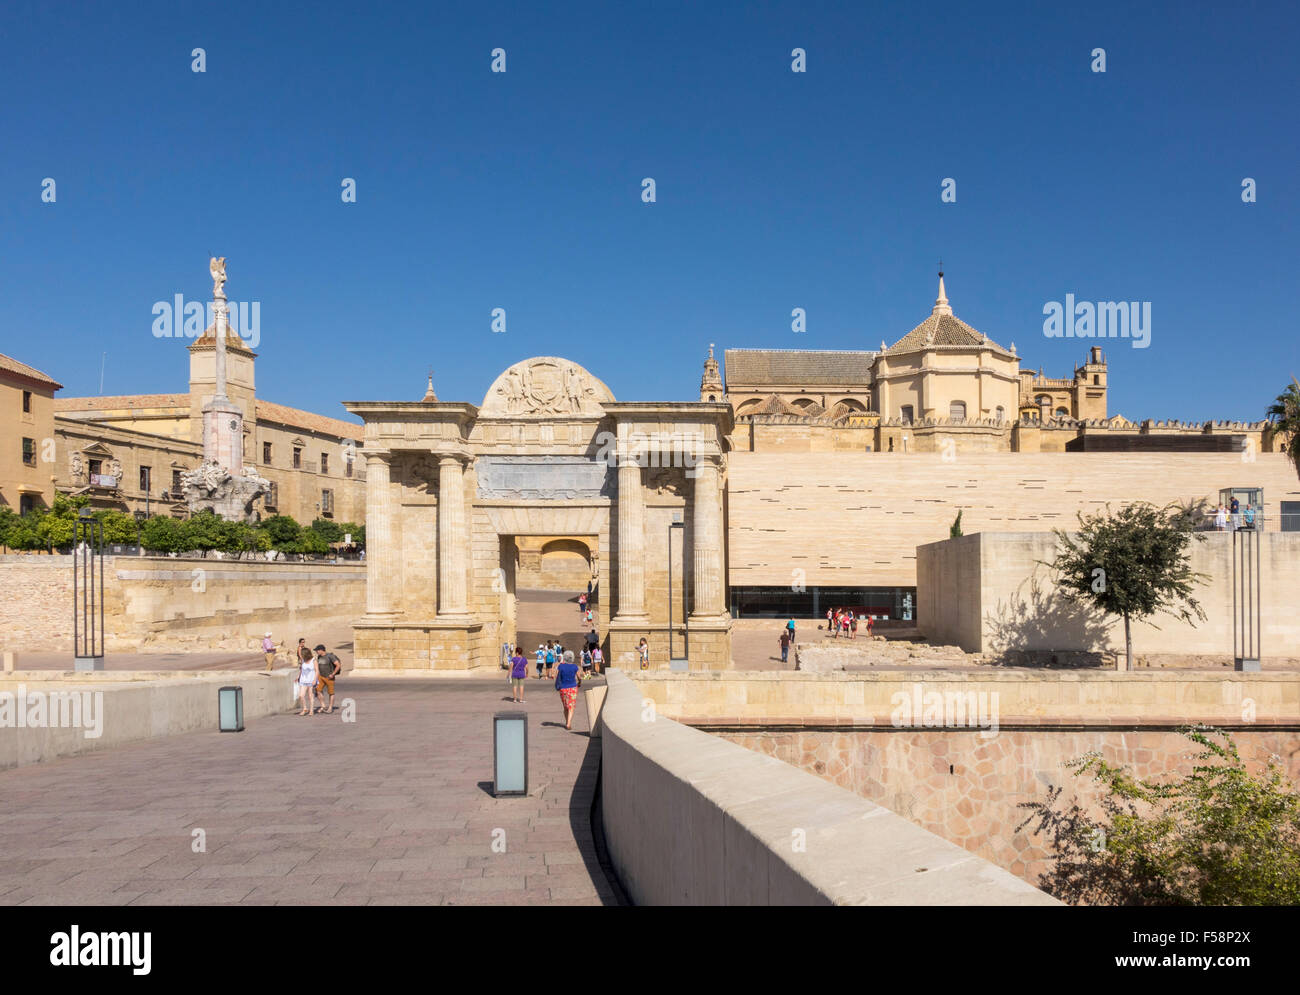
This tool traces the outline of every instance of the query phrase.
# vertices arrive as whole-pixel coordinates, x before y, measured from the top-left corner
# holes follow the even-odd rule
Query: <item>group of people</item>
[[[566,729],[570,729],[577,693],[584,676],[603,670],[603,656],[599,645],[588,644],[577,657],[572,649],[565,649],[557,640],[538,645],[535,656],[536,679],[552,678],[561,699]],[[509,678],[512,688],[512,701],[525,702],[524,692],[528,674],[529,661],[522,646],[515,645],[510,652]]]
[[[1228,505],[1219,504],[1215,513],[1214,523],[1217,531],[1244,529],[1254,529],[1256,522],[1256,511],[1250,503],[1245,504],[1244,512],[1237,498],[1233,497]]]
[[[305,638],[300,636],[294,654],[298,669],[295,685],[296,693],[295,699],[300,706],[297,716],[331,713],[335,710],[335,682],[341,670],[341,661],[321,643],[310,649]],[[272,672],[276,657],[276,645],[273,640],[272,633],[267,631],[262,642],[262,647],[266,660],[266,672]]]
[[[855,639],[860,621],[865,628],[868,636],[872,635],[873,620],[871,615],[865,612],[858,614],[851,609],[828,609],[826,614],[828,631],[834,638],[838,638],[842,635],[846,638]]]

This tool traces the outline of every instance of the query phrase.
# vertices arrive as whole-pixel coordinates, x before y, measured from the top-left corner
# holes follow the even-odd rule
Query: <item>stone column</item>
[[[647,615],[645,604],[645,562],[644,503],[641,468],[634,457],[626,455],[620,458],[618,473],[618,576],[619,580],[617,614],[618,619],[645,619]]]
[[[468,572],[470,538],[464,498],[464,465],[461,457],[444,455],[439,457],[438,526],[438,615],[457,617],[469,615]]]
[[[367,463],[366,502],[367,615],[389,615],[398,613],[401,585],[401,553],[396,525],[397,503],[394,498],[391,482],[391,452],[365,452]]]
[[[726,610],[724,588],[721,471],[720,460],[713,456],[700,456],[694,468],[694,490],[692,515],[693,583],[693,616],[714,617],[721,615]]]

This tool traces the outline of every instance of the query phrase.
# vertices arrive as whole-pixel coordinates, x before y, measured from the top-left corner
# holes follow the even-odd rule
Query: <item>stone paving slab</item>
[[[525,704],[512,704],[506,680],[358,679],[340,681],[339,697],[356,701],[356,722],[344,723],[339,715],[305,717],[288,714],[255,720],[241,734],[193,733],[0,772],[0,904],[76,905],[93,904],[614,904],[618,899],[597,862],[589,820],[601,741],[590,739],[581,702],[571,731],[564,730],[559,699],[547,681],[530,681]],[[522,709],[530,715],[530,795],[523,798],[492,798],[491,714]],[[192,852],[194,829],[206,832],[206,852]],[[505,853],[493,851],[496,830],[504,830]]]

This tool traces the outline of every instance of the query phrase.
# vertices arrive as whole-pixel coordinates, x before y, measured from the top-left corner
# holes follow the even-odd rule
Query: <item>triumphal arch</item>
[[[717,669],[731,666],[724,503],[728,439],[733,419],[729,404],[704,402],[617,402],[607,386],[576,363],[558,357],[538,357],[512,365],[493,382],[481,405],[437,400],[432,385],[422,402],[346,402],[345,407],[365,421],[367,577],[367,613],[354,624],[354,659],[358,669],[453,670],[498,666],[502,645],[516,638],[516,581],[523,561],[548,542],[562,541],[588,556],[595,592],[595,624],[607,657],[614,665],[633,665],[640,639],[650,642],[652,666],[668,665],[669,616],[673,617],[673,657],[688,657],[690,669]]]

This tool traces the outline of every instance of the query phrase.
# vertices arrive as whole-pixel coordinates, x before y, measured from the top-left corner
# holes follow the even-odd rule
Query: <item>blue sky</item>
[[[695,399],[706,347],[866,349],[898,339],[930,312],[941,257],[955,314],[1053,376],[1067,375],[1091,342],[1043,337],[1043,305],[1055,299],[1151,301],[1150,348],[1109,341],[1112,410],[1134,418],[1257,418],[1300,365],[1294,306],[1298,267],[1297,12],[1294,5],[966,4],[673,3],[511,4],[53,4],[9,1],[0,38],[4,154],[0,158],[0,349],[60,379],[66,396],[97,393],[104,352],[104,394],[184,391],[187,341],[153,336],[154,302],[209,297],[208,255],[227,256],[231,300],[260,302],[259,396],[340,417],[342,399],[419,399],[431,365],[440,398],[477,403],[501,369],[531,355],[561,355],[585,365],[623,400]],[[807,50],[807,73],[791,73],[792,48]],[[791,332],[792,308],[807,310],[808,332]],[[356,179],[357,203],[340,200],[343,177]],[[655,178],[657,203],[641,202],[642,178]],[[940,203],[943,178],[956,180],[956,203]],[[1241,202],[1244,177],[1256,180],[1258,203]],[[192,48],[206,49],[206,73],[191,72]],[[506,73],[489,71],[495,47],[506,49]],[[507,332],[490,331],[495,307],[506,308]],[[1106,49],[1106,73],[1091,72],[1093,48]],[[43,178],[56,180],[56,203],[41,202]]]

